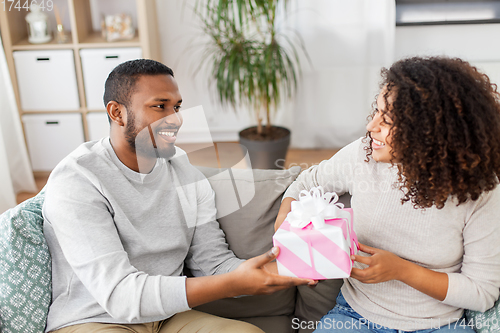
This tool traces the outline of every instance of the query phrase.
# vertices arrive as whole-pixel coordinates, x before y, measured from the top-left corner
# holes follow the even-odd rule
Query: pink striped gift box
[[[325,225],[320,228],[315,228],[311,222],[302,228],[296,227],[292,227],[288,221],[284,221],[273,237],[273,243],[281,249],[277,259],[278,273],[282,275],[319,280],[341,278],[346,278],[350,276],[352,265],[352,261],[349,256],[357,252],[358,244],[357,238],[352,227],[353,213],[352,209],[346,208],[342,210],[349,212],[350,216],[350,221],[345,218],[337,218],[325,220]]]

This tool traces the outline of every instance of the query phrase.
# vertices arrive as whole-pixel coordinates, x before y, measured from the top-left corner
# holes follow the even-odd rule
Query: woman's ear
[[[125,124],[126,119],[123,119],[124,115],[126,118],[126,113],[123,106],[119,103],[115,101],[109,101],[106,107],[107,111],[107,112],[112,122],[115,123],[120,126],[124,126]]]

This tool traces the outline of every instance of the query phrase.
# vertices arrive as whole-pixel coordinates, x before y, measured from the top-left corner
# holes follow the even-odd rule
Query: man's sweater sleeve
[[[200,181],[196,182],[197,204],[197,219],[194,234],[188,255],[186,261],[186,266],[190,269],[194,276],[202,276],[226,273],[231,271],[238,267],[244,260],[238,259],[228,247],[224,233],[216,219],[215,195],[207,179],[204,178]]]
[[[291,197],[297,200],[302,189],[308,191],[313,187],[322,186],[325,192],[336,192],[339,196],[350,191],[357,160],[364,155],[363,143],[361,138],[353,142],[343,148],[328,160],[324,160],[318,165],[313,166],[302,172],[286,191],[282,198]]]
[[[492,307],[499,296],[500,280],[500,248],[497,243],[500,238],[500,224],[498,220],[500,209],[500,189],[498,185],[494,190],[483,194],[476,202],[463,230],[463,238],[464,250],[463,261],[460,273],[448,273],[449,281],[447,295],[443,303],[454,306],[483,312]]]
[[[189,309],[186,298],[185,277],[151,276],[138,270],[131,265],[127,254],[120,240],[119,233],[113,221],[114,212],[102,193],[99,183],[77,165],[68,163],[62,168],[55,170],[48,183],[43,211],[45,222],[51,226],[61,250],[75,275],[73,278],[79,279],[95,299],[113,318],[126,321],[162,316],[166,317]]]

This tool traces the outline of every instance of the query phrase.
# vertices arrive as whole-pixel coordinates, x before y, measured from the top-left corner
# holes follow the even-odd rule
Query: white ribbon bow
[[[350,214],[343,210],[344,206],[342,203],[337,203],[339,196],[334,192],[328,192],[324,193],[323,187],[319,186],[311,189],[310,191],[302,190],[299,195],[299,200],[291,202],[291,210],[288,214],[286,219],[292,227],[303,228],[312,222],[314,229],[319,229],[325,227],[325,220],[340,218],[346,218],[350,221]]]

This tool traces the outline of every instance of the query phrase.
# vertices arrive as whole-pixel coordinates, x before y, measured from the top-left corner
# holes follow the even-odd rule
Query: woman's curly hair
[[[483,192],[492,190],[496,187],[500,173],[500,95],[497,91],[497,86],[491,83],[488,77],[460,58],[432,57],[425,58],[415,57],[398,61],[388,69],[382,69],[383,80],[381,87],[387,107],[384,111],[392,121],[391,131],[392,163],[399,167],[399,179],[404,195],[402,203],[411,201],[416,208],[427,208],[434,205],[441,209],[450,196],[458,199],[458,204],[477,199]],[[370,141],[367,151],[367,159],[371,154],[371,139],[368,132],[367,137]],[[390,106],[387,99],[390,94],[394,102]]]

